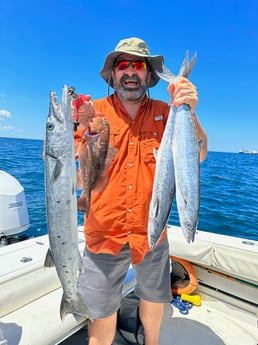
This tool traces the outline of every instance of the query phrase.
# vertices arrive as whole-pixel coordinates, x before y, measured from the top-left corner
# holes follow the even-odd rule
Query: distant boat
[[[258,154],[258,150],[245,150],[242,148],[240,148],[239,153],[248,154]]]

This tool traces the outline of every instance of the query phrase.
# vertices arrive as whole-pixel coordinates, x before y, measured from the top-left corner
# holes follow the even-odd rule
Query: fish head
[[[95,112],[94,116],[89,117],[89,128],[91,133],[99,133],[106,127],[108,123],[106,118],[103,114],[99,112]]]
[[[189,210],[185,210],[185,212],[181,214],[180,224],[187,243],[194,242],[194,239],[197,226],[197,222],[193,219],[195,219],[193,212],[191,212],[191,210],[187,209]]]
[[[50,93],[50,100],[49,111],[46,124],[46,129],[45,154],[55,158],[62,156],[65,152],[65,148],[67,147],[66,142],[67,141],[71,140],[71,129],[72,123],[70,110],[69,97],[67,102],[66,92],[64,87],[63,92],[62,101],[61,106],[58,102],[54,91]]]

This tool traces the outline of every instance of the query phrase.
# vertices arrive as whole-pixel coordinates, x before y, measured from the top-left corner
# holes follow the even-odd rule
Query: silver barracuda
[[[80,296],[77,291],[77,277],[78,273],[82,268],[82,259],[79,251],[78,244],[77,213],[77,192],[74,138],[72,124],[70,106],[70,98],[68,92],[68,87],[65,85],[63,89],[61,104],[60,106],[56,99],[55,93],[51,92],[49,112],[46,125],[45,156],[45,189],[46,203],[47,223],[50,248],[47,254],[45,262],[46,268],[55,265],[57,273],[63,289],[63,294],[60,309],[60,316],[62,320],[68,313],[72,313],[76,318],[91,318],[88,308],[83,303]]]
[[[200,156],[201,142],[198,142],[191,112],[189,106],[185,104],[175,109],[175,124],[172,147],[173,156],[176,191],[176,198],[179,217],[181,227],[187,242],[189,243],[194,241],[198,220],[200,204]],[[178,76],[188,77],[196,61],[196,53],[188,65],[188,52],[187,52],[180,70]],[[158,73],[159,76],[168,82],[175,82],[176,78],[174,75],[165,68],[163,68],[163,74]]]

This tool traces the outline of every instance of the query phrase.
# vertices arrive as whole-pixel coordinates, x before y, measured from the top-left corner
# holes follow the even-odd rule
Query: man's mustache
[[[131,81],[135,81],[141,85],[141,79],[136,75],[128,76],[130,75],[124,74],[120,80],[120,82],[124,83],[125,82],[129,80]]]

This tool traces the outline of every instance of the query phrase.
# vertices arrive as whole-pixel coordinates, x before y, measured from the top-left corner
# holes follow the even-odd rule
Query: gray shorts
[[[117,256],[109,254],[94,254],[85,248],[83,259],[83,265],[84,271],[79,275],[78,284],[78,291],[82,298],[85,304],[89,309],[94,319],[103,318],[113,314],[119,309],[121,303],[123,283],[131,262],[131,257],[129,245],[125,245]],[[134,292],[138,297],[148,301],[159,303],[166,303],[172,300],[170,276],[170,267],[168,241],[166,237],[154,250],[148,253],[140,264],[134,265],[137,283]]]

